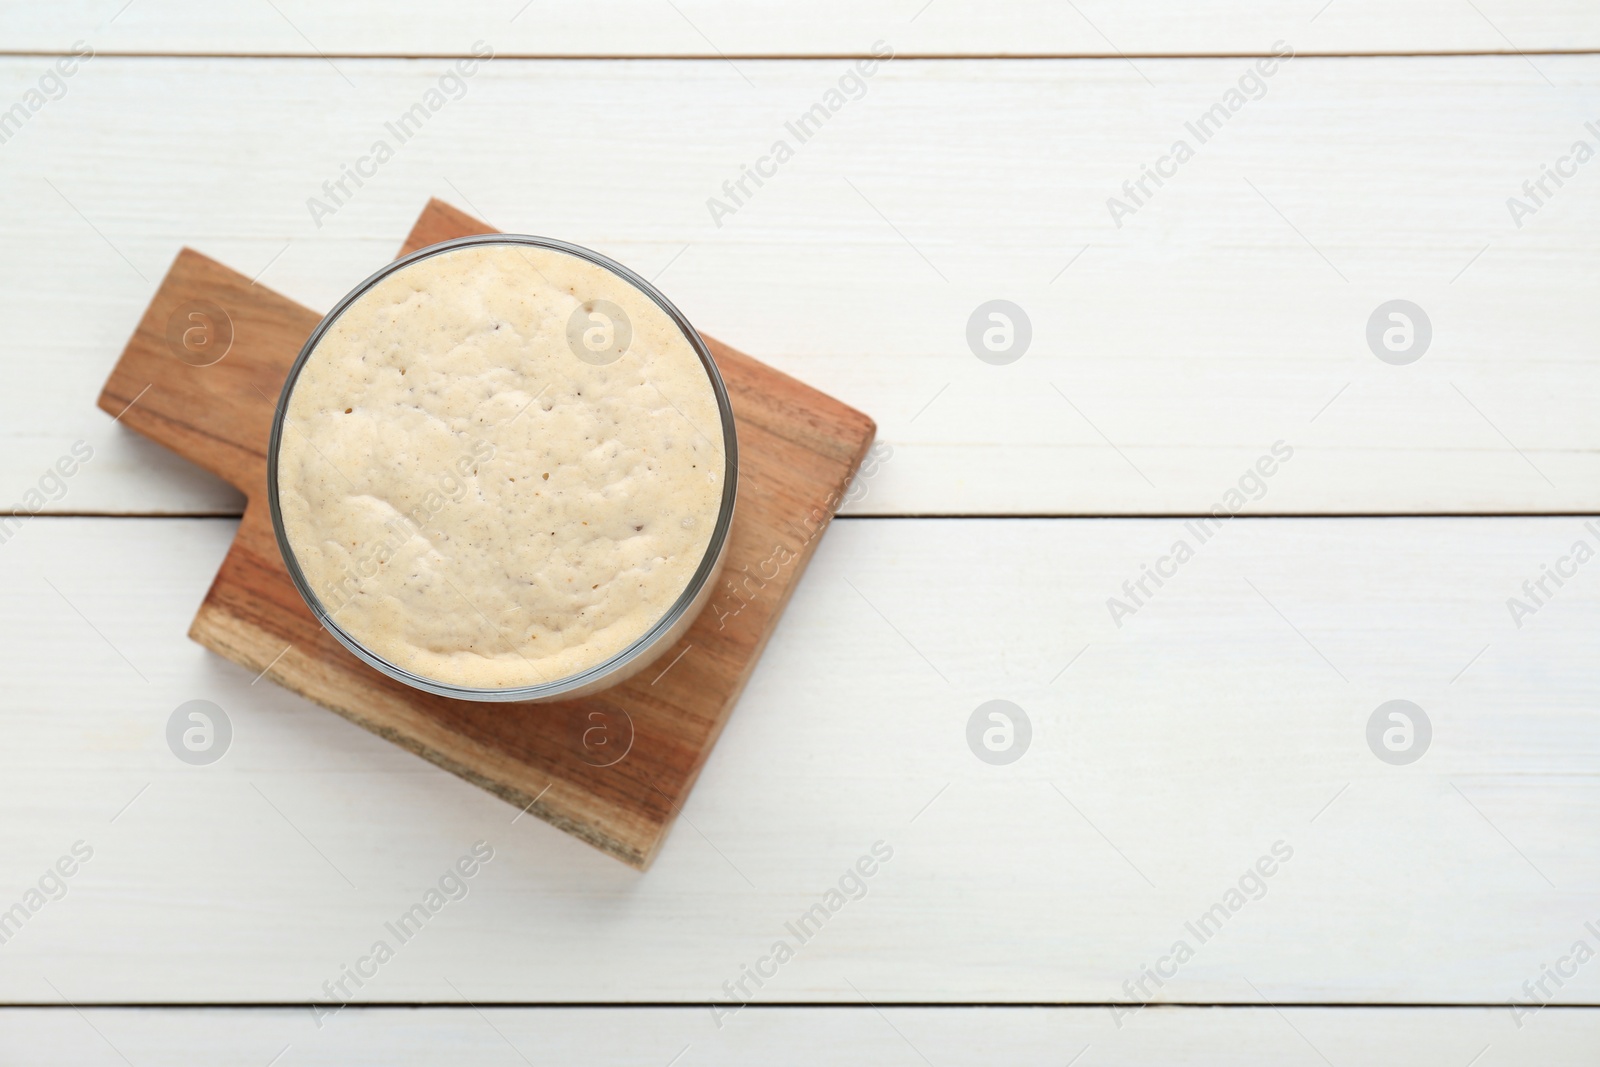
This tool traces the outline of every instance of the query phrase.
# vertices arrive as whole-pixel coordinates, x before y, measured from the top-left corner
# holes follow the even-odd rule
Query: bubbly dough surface
[[[616,274],[576,256],[530,245],[473,245],[434,255],[389,275],[350,305],[317,343],[292,389],[279,450],[279,501],[287,539],[313,591],[341,628],[384,659],[421,676],[470,688],[505,688],[555,681],[602,663],[650,630],[683,594],[706,553],[721,505],[725,462],[719,412],[711,382],[693,346],[657,303]],[[590,314],[596,300],[621,307],[632,333],[624,352],[600,366],[626,334]]]

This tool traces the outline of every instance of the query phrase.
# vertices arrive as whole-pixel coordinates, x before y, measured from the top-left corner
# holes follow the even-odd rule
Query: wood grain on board
[[[320,316],[190,249],[181,251],[100,395],[99,405],[123,423],[225,478],[249,498],[237,536],[189,632],[196,641],[391,740],[637,868],[654,857],[875,433],[871,418],[708,337],[733,402],[740,443],[740,493],[720,592],[678,645],[663,655],[664,672],[649,668],[622,685],[580,700],[525,707],[458,701],[416,691],[365,666],[327,634],[295,591],[274,540],[266,496],[266,451],[273,410],[283,379]],[[402,254],[440,240],[493,230],[436,199],[430,202],[404,244]],[[203,367],[177,353],[200,300],[222,307],[232,327],[212,322],[206,345],[232,341],[222,358]],[[781,545],[796,557],[770,577],[761,568]]]

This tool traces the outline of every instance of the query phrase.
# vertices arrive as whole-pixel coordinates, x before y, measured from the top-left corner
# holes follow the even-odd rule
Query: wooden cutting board
[[[196,642],[330,709],[642,870],[657,852],[874,436],[875,424],[865,415],[709,337],[705,338],[726,382],[737,424],[740,461],[739,496],[724,573],[712,602],[680,643],[632,680],[585,699],[529,706],[466,702],[420,693],[369,668],[332,639],[306,607],[288,576],[274,538],[266,496],[266,452],[275,402],[289,368],[321,316],[186,247],[179,254],[99,396],[99,406],[128,426],[222,477],[248,495],[248,503],[235,539],[188,633]],[[428,204],[400,251],[402,255],[435,242],[494,229],[435,199]]]

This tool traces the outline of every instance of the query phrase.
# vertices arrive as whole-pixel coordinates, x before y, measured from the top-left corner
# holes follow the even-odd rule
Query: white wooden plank
[[[1103,1009],[893,1008],[750,1009],[719,1032],[702,1009],[488,1009],[482,1013],[463,1007],[427,1010],[353,1009],[317,1031],[305,1009],[90,1009],[79,1015],[69,1010],[20,1009],[0,1013],[0,1044],[39,1067],[120,1063],[117,1053],[144,1067],[223,1063],[280,1064],[377,1065],[576,1063],[595,1065],[679,1064],[683,1067],[757,1062],[776,1065],[997,1064],[1105,1067],[1152,1064],[1276,1067],[1282,1064],[1359,1063],[1382,1067],[1504,1067],[1511,1064],[1589,1065],[1600,1030],[1600,1011],[1551,1010],[1517,1030],[1502,1009],[1445,1009],[1152,1009],[1119,1031]]]
[[[1594,301],[1600,172],[1584,169],[1518,229],[1506,200],[1589,132],[1581,102],[1600,88],[1600,58],[1551,56],[1406,59],[1293,60],[1119,230],[1106,203],[1250,67],[1246,59],[1148,61],[1149,85],[1118,62],[892,62],[736,212],[715,225],[706,203],[848,69],[843,60],[750,64],[754,90],[720,62],[491,62],[332,217],[313,220],[307,204],[440,77],[444,60],[355,62],[356,89],[315,60],[94,59],[5,146],[0,178],[12,209],[11,253],[0,266],[0,308],[8,325],[0,485],[15,500],[78,438],[98,451],[53,510],[175,512],[237,509],[237,496],[138,442],[91,406],[102,380],[174,253],[188,242],[312,306],[325,307],[391,254],[427,196],[439,193],[509,229],[552,234],[601,248],[658,279],[699,326],[874,414],[893,455],[856,510],[879,513],[1169,514],[1206,512],[1277,439],[1296,455],[1252,510],[1278,512],[1600,511],[1600,306]],[[966,322],[979,303],[999,297],[1028,309],[1034,343],[1018,363],[991,367],[968,351]],[[1431,350],[1409,367],[1381,363],[1364,341],[1369,316],[1394,297],[1420,303],[1434,325]],[[38,79],[41,59],[0,60],[0,100]]]
[[[1150,997],[1175,1002],[1507,1003],[1583,939],[1595,947],[1600,724],[1595,712],[1600,595],[1590,562],[1517,628],[1505,601],[1593,531],[1572,518],[1241,520],[1221,529],[1119,628],[1105,602],[1186,533],[1177,520],[845,520],[832,527],[656,866],[642,876],[394,747],[202,650],[181,636],[233,532],[229,520],[40,519],[0,550],[7,745],[0,752],[0,911],[81,839],[95,854],[3,947],[0,1001],[54,1004],[52,984],[76,1002],[310,1002],[349,965],[369,968],[361,1000],[417,1003],[471,1001],[714,1001],[781,938],[798,944],[755,1001],[806,1001],[1113,1002],[1183,939],[1195,954]],[[180,763],[163,735],[174,709],[194,698],[220,704],[233,724],[231,749],[210,767]],[[1383,763],[1366,744],[1368,718],[1391,699],[1416,701],[1432,722],[1431,748],[1409,767]],[[979,761],[966,738],[972,712],[991,699],[1014,700],[1032,721],[1031,747],[1005,767]],[[403,945],[386,929],[480,838],[496,850],[468,890]],[[895,850],[854,899],[802,944],[787,929],[880,840]],[[1281,840],[1294,854],[1203,944],[1188,928]],[[1588,965],[1551,994],[1561,1003],[1596,1003],[1600,965]],[[386,965],[359,964],[379,939],[397,942]]]
[[[1343,0],[1286,5],[1258,0],[1203,0],[1130,5],[1101,0],[1062,4],[1039,0],[999,5],[961,0],[828,0],[806,5],[742,4],[727,0],[681,0],[670,5],[637,0],[608,0],[577,6],[543,0],[435,5],[422,2],[318,4],[308,0],[276,0],[271,6],[243,1],[143,0],[126,8],[121,0],[77,0],[48,6],[5,3],[6,49],[65,49],[78,39],[91,39],[103,52],[400,55],[464,54],[477,38],[492,42],[505,55],[775,55],[862,54],[874,39],[889,39],[904,53],[940,55],[1175,55],[1259,53],[1280,37],[1303,43],[1304,50],[1336,53],[1569,50],[1600,47],[1600,19],[1592,5],[1575,0],[1477,0],[1473,5],[1441,0]]]

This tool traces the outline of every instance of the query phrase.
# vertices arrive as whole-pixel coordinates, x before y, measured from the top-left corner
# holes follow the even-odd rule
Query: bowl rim
[[[690,612],[718,569],[730,530],[737,495],[738,465],[736,426],[725,383],[706,343],[681,311],[647,279],[600,252],[558,239],[524,234],[494,233],[455,238],[426,246],[383,266],[356,286],[331,308],[309,335],[288,372],[274,409],[267,459],[267,494],[273,530],[283,561],[298,592],[324,628],[361,660],[384,674],[417,689],[439,696],[466,700],[507,703],[550,699],[582,689],[591,689],[614,674],[619,682],[633,672],[624,670],[644,656]],[[377,655],[347,631],[332,616],[305,577],[287,537],[279,497],[278,462],[289,402],[298,377],[324,335],[348,308],[385,278],[422,260],[462,248],[496,244],[532,246],[572,255],[608,270],[650,297],[670,318],[694,348],[711,383],[719,411],[725,464],[723,489],[717,520],[703,557],[682,593],[659,620],[622,650],[580,673],[528,686],[488,688],[457,685],[412,672]]]

